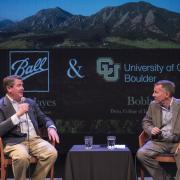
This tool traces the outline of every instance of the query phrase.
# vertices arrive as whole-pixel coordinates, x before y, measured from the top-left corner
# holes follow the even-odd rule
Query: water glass
[[[114,149],[115,147],[116,140],[116,136],[107,136],[107,148],[110,149]]]
[[[92,149],[93,141],[93,137],[91,136],[86,136],[84,137],[85,149]]]

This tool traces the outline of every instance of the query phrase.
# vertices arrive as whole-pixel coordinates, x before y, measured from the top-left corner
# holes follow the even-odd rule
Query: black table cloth
[[[65,166],[65,180],[136,180],[136,175],[132,156],[131,151],[126,147],[122,149],[118,149],[108,150],[107,147],[99,145],[93,145],[93,148],[89,150],[86,150],[84,145],[74,145],[70,150],[68,153]]]

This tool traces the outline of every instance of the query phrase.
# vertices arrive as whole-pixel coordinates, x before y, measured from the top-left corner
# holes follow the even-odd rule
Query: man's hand
[[[152,128],[151,133],[152,135],[156,135],[160,133],[161,130],[157,127],[153,127],[155,128]]]
[[[19,105],[19,108],[17,112],[16,113],[17,116],[19,117],[23,115],[24,113],[28,112],[29,108],[29,104],[27,103],[23,103]]]
[[[48,128],[48,134],[49,140],[54,142],[59,143],[59,137],[55,129],[53,128]]]

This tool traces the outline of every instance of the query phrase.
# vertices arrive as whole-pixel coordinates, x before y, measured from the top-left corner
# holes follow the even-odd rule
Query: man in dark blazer
[[[145,132],[151,137],[149,141],[142,147],[137,151],[137,156],[140,161],[148,171],[151,176],[152,176],[153,180],[169,180],[173,179],[165,170],[154,158],[157,155],[163,153],[173,153],[175,158],[177,167],[176,180],[180,180],[180,99],[175,99],[173,96],[175,92],[175,85],[173,82],[166,80],[162,80],[155,83],[153,95],[154,99],[150,104],[147,112],[142,122],[142,125]]]
[[[48,142],[42,139],[39,135],[39,127],[43,126],[47,128],[48,134],[49,139],[58,143],[59,143],[59,137],[57,133],[56,128],[52,120],[43,113],[40,109],[38,105],[34,100],[27,98],[23,96],[24,91],[23,82],[20,76],[13,75],[3,78],[3,86],[6,93],[4,97],[0,99],[0,137],[2,138],[5,145],[4,152],[12,158],[12,164],[15,180],[26,180],[26,171],[29,165],[29,159],[31,155],[37,157],[39,161],[38,162],[35,170],[31,178],[34,180],[44,180],[48,173],[52,164],[54,163],[57,157],[57,152],[55,148]]]

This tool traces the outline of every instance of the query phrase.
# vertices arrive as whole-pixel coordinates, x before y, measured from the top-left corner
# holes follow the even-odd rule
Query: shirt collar
[[[18,103],[16,104],[22,103],[20,102],[22,101],[18,102],[10,97],[7,93],[6,96],[10,101],[12,103]]]
[[[167,108],[161,105],[161,107],[163,110],[170,111],[171,109],[172,104],[174,100],[174,98],[172,96],[169,108]]]

